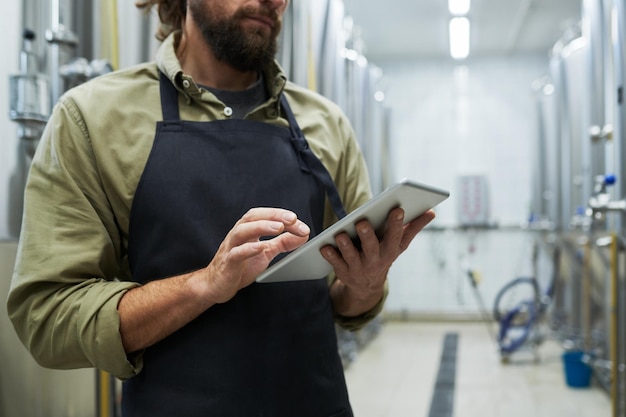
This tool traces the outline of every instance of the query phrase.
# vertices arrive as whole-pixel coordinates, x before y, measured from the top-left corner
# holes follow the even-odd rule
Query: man
[[[337,236],[337,248],[325,247],[321,253],[334,267],[334,279],[274,284],[254,284],[255,278],[278,254],[293,250],[348,211],[370,198],[366,169],[351,128],[338,107],[318,95],[289,83],[273,59],[286,0],[151,0],[142,5],[147,8],[157,3],[161,20],[172,32],[165,38],[155,62],[106,75],[70,91],[58,102],[33,162],[27,186],[21,242],[8,304],[9,314],[22,341],[42,365],[56,368],[97,367],[125,380],[122,404],[124,416],[255,416],[352,416],[335,337],[333,320],[350,329],[360,327],[382,310],[388,268],[415,236],[435,216],[431,211],[404,226],[401,209],[390,212],[388,231],[379,242],[367,221],[357,224],[362,250],[358,250],[346,235]]]

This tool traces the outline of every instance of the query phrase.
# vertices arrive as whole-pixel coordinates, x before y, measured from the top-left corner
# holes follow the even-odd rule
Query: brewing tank
[[[16,154],[17,162],[11,176],[8,196],[0,196],[0,202],[8,206],[8,233],[0,234],[0,299],[6,300],[16,257],[23,204],[23,192],[31,160],[48,117],[59,96],[73,86],[113,69],[148,60],[157,46],[153,36],[156,25],[155,16],[143,16],[135,7],[133,2],[120,2],[101,0],[22,0],[22,19],[20,31],[22,38],[19,71],[9,76],[10,94],[10,118],[15,124],[18,138],[16,147],[7,151]],[[43,368],[36,363],[19,340],[6,314],[0,314],[0,417],[82,417],[105,416],[98,408],[98,381],[101,375],[93,369],[65,370],[52,370]],[[118,25],[118,17],[123,20],[123,25]]]

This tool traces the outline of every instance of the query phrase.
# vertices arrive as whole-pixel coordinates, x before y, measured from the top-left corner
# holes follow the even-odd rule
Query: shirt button
[[[233,112],[232,108],[228,107],[225,107],[224,110],[224,115],[228,117],[232,116]]]
[[[191,84],[189,80],[185,79],[182,83],[184,88],[186,89],[190,88]]]

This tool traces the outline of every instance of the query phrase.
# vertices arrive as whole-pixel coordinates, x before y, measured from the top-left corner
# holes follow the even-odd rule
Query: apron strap
[[[284,94],[281,94],[280,100],[288,120],[293,144],[299,156],[317,180],[324,188],[336,216],[340,219],[346,216],[346,212],[333,180],[326,168],[320,160],[310,149],[306,140],[295,118],[287,100]],[[163,72],[159,71],[160,77],[160,91],[162,112],[164,121],[173,121],[180,120],[178,100],[178,92],[173,83]]]
[[[326,168],[320,160],[311,150],[298,124],[287,100],[284,94],[281,94],[280,100],[289,123],[290,129],[292,133],[292,141],[299,155],[311,171],[316,179],[321,183],[325,190],[332,207],[338,220],[346,216],[346,212],[334,182]]]
[[[173,83],[162,71],[159,71],[160,77],[160,89],[161,105],[164,121],[169,121],[180,120],[178,100],[178,92]]]

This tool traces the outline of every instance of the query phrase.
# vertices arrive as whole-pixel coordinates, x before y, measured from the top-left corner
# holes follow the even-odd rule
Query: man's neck
[[[230,91],[238,91],[247,89],[258,80],[259,74],[255,71],[242,72],[218,60],[211,49],[201,37],[201,34],[197,32],[183,31],[183,32],[176,50],[183,72],[191,76],[196,83],[221,90]],[[194,42],[189,42],[192,37]],[[191,43],[195,46],[190,47]]]

